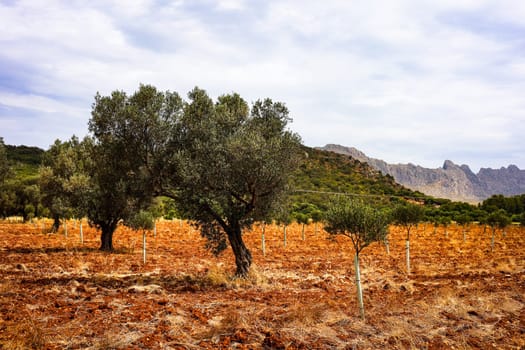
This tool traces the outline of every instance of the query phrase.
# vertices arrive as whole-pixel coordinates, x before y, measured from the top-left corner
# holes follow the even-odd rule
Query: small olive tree
[[[499,229],[504,230],[511,223],[511,219],[503,209],[500,209],[496,211],[491,213],[486,219],[488,225],[492,228],[491,247],[491,252],[494,248],[496,230]]]
[[[466,213],[461,213],[460,215],[456,216],[455,220],[457,224],[461,226],[462,227],[463,241],[467,240],[466,239],[466,233],[469,228],[469,226],[472,221],[472,220],[471,216]]]
[[[410,203],[406,203],[408,204],[398,206],[394,209],[393,214],[393,219],[396,224],[402,226],[406,231],[406,257],[407,273],[410,274],[410,234],[412,229],[417,227],[418,223],[422,220],[424,215],[424,211],[422,206]]]
[[[354,247],[355,253],[354,259],[358,300],[361,318],[365,319],[359,264],[359,255],[362,250],[373,242],[384,240],[388,233],[388,227],[390,220],[390,216],[386,211],[377,209],[370,206],[359,200],[352,200],[346,197],[340,197],[329,205],[325,215],[326,224],[325,229],[330,235],[341,235],[349,237]]]

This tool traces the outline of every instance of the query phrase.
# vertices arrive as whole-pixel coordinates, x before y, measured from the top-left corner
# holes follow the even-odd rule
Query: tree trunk
[[[116,228],[116,224],[110,223],[111,224],[107,224],[101,225],[102,232],[101,237],[101,245],[100,250],[105,251],[113,251],[113,243],[112,245],[113,234]]]
[[[52,227],[51,232],[55,233],[59,231],[58,230],[60,225],[60,220],[59,216],[54,216],[53,219],[54,220],[53,223]]]
[[[244,278],[247,277],[252,261],[252,257],[250,252],[243,242],[241,229],[238,223],[233,223],[234,227],[230,228],[227,232],[228,238],[233,251],[235,258],[236,268],[236,276]]]

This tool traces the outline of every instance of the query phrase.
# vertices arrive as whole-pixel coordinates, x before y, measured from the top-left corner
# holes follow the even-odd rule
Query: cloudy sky
[[[267,97],[286,103],[294,120],[291,126],[309,147],[334,143],[356,147],[370,156],[394,163],[412,163],[433,168],[440,167],[445,159],[470,166],[475,172],[481,167],[498,168],[513,163],[525,169],[525,1],[441,0],[403,0],[365,1],[335,0],[315,1],[285,0],[73,1],[24,1],[0,0],[0,134],[7,144],[35,145],[47,149],[53,140],[85,135],[95,92],[105,95],[116,89],[133,93],[141,83],[152,84],[162,90],[174,90],[184,95],[195,86],[204,87],[212,97],[235,91],[250,102]]]

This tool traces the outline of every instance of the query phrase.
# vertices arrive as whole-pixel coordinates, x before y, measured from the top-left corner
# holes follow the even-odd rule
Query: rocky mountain
[[[477,174],[473,173],[467,165],[458,165],[447,159],[442,168],[431,169],[412,164],[389,164],[382,160],[371,158],[355,148],[329,144],[319,149],[321,149],[350,156],[360,161],[367,163],[384,174],[389,174],[399,183],[413,190],[419,191],[432,196],[454,200],[475,203],[479,202],[495,194],[501,194],[507,196],[525,194],[525,170],[521,170],[513,164],[499,169],[481,168]]]

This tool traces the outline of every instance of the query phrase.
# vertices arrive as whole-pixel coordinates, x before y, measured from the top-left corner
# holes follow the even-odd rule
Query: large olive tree
[[[182,101],[176,93],[160,92],[153,86],[141,85],[133,95],[129,96],[124,91],[115,91],[109,96],[96,95],[92,110],[92,116],[89,122],[89,130],[92,135],[90,151],[91,165],[88,169],[92,184],[86,209],[90,223],[101,230],[101,250],[109,251],[113,250],[113,235],[118,223],[132,218],[136,212],[149,206],[154,196],[160,194],[165,180],[175,173],[172,154],[180,147],[172,143],[179,139],[171,136],[179,134],[175,131],[182,109]]]
[[[250,110],[248,104],[237,94],[222,95],[214,102],[203,89],[195,88],[189,94],[189,102],[185,104],[178,136],[179,148],[174,152],[178,170],[173,176],[173,187],[177,190],[171,192],[184,216],[196,222],[201,228],[203,235],[216,242],[220,247],[225,248],[225,241],[229,243],[235,256],[236,276],[247,276],[253,258],[242,237],[243,229],[250,226],[254,221],[267,218],[286,190],[290,176],[294,172],[300,161],[300,139],[298,135],[288,130],[287,126],[290,121],[287,108],[281,103],[275,103],[268,99],[255,102]]]

